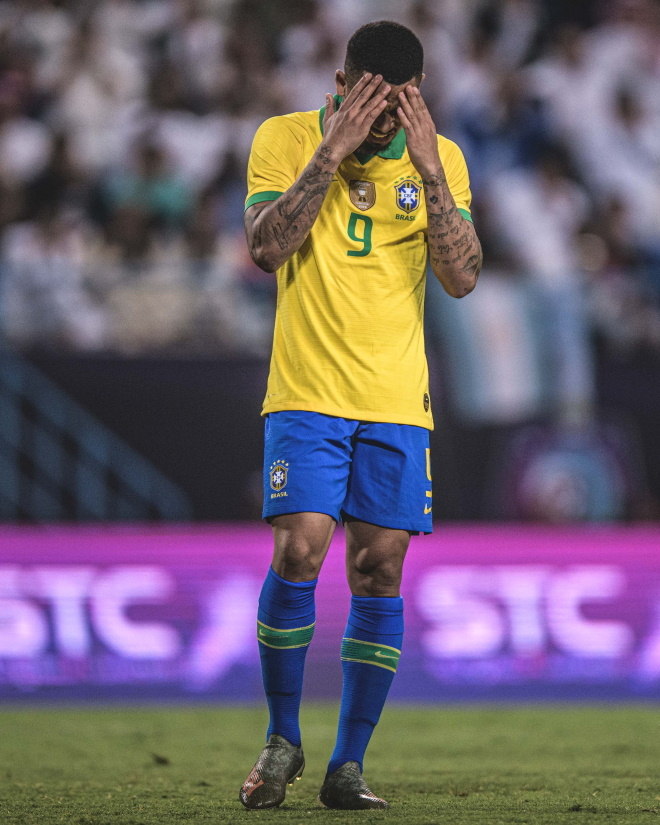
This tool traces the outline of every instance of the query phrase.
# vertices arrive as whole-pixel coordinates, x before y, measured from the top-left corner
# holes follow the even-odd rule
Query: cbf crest
[[[367,210],[375,204],[376,196],[375,184],[371,181],[355,180],[351,180],[349,186],[349,197],[354,206],[363,211]]]
[[[269,476],[270,484],[271,488],[277,492],[279,492],[286,486],[288,478],[288,473],[289,463],[283,460],[276,460],[270,465]]]
[[[414,211],[420,206],[420,198],[421,186],[411,179],[405,179],[395,186],[396,198],[397,207],[404,212],[409,213]]]

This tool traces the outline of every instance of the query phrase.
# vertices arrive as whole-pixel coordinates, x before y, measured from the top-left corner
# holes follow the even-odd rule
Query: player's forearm
[[[434,273],[447,293],[453,297],[459,298],[466,295],[474,289],[482,264],[482,255],[481,246],[472,223],[464,218],[457,209],[443,174],[427,176],[423,181],[428,219],[428,241],[430,262]]]
[[[252,258],[259,267],[269,272],[274,272],[300,248],[307,237],[317,217],[341,158],[337,158],[330,147],[322,142],[307,166],[293,185],[276,200],[269,203],[253,218],[247,212],[245,224],[249,250]]]

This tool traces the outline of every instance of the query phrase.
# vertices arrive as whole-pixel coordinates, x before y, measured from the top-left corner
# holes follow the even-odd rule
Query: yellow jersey
[[[277,270],[277,301],[272,354],[263,414],[285,410],[305,410],[358,420],[400,423],[433,429],[423,325],[427,247],[427,219],[422,182],[408,155],[403,128],[386,148],[372,155],[352,154],[344,159],[333,178],[319,214],[301,248]],[[249,161],[246,209],[257,203],[278,198],[302,173],[322,140],[324,109],[273,117],[262,124],[255,135]],[[467,168],[460,148],[439,134],[438,145],[448,184],[456,205],[466,219],[470,219],[471,198]]]

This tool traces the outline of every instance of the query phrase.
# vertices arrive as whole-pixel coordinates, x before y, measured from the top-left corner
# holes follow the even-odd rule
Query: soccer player
[[[364,755],[397,668],[403,635],[402,568],[411,535],[432,530],[429,431],[433,427],[423,335],[426,260],[449,295],[462,298],[476,286],[482,251],[471,220],[469,179],[463,155],[455,144],[438,134],[420,91],[423,76],[423,50],[417,37],[406,27],[385,20],[358,28],[348,43],[344,70],[336,71],[336,95],[327,94],[323,109],[270,118],[256,132],[249,161],[245,227],[251,257],[265,271],[276,272],[278,293],[272,356],[265,402],[264,517],[272,526],[275,552],[259,598],[257,625],[263,680],[270,713],[267,743],[240,791],[240,800],[249,810],[279,806],[288,786],[304,769],[299,716],[304,663],[315,625],[314,590],[337,521],[345,523],[347,576],[352,601],[341,649],[343,684],[336,744],[318,798],[332,809],[388,808],[388,803],[371,792],[362,776]]]

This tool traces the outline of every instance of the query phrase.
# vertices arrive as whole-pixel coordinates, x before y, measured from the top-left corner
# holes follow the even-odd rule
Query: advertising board
[[[199,526],[0,527],[0,697],[5,701],[71,699],[256,701],[262,698],[255,629],[256,601],[270,559],[271,539],[268,526],[235,524]],[[485,699],[660,699],[660,527],[558,527],[509,526],[440,526],[432,536],[413,537],[406,562],[403,587],[406,628],[403,653],[391,693],[401,701],[434,701]],[[350,599],[344,576],[343,530],[337,530],[317,588],[317,625],[307,664],[305,694],[308,698],[337,697],[341,678],[339,647]]]

